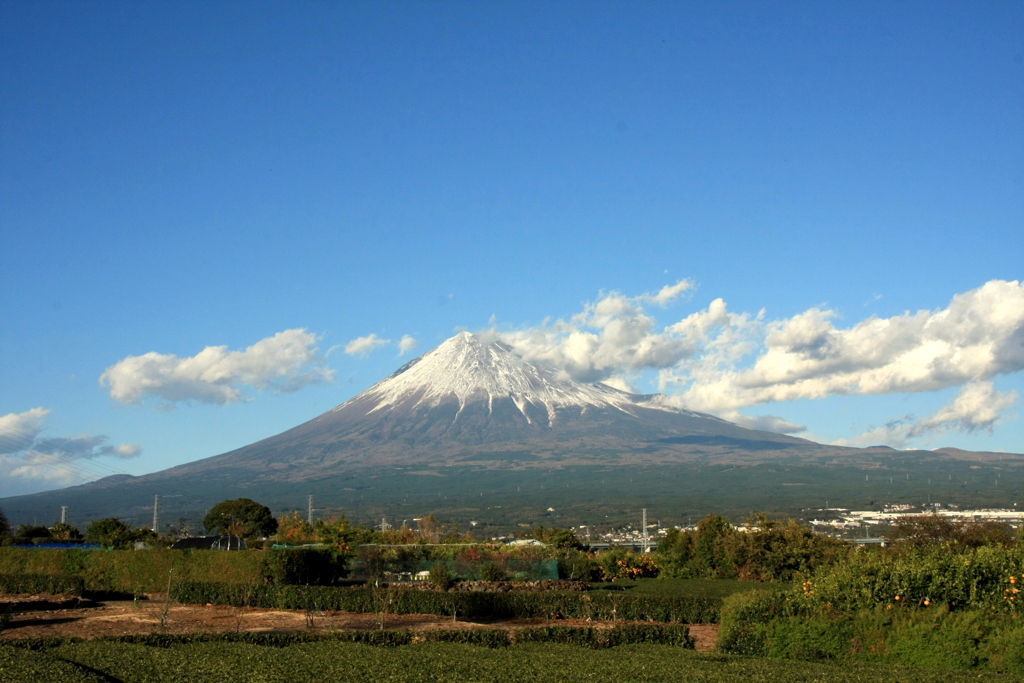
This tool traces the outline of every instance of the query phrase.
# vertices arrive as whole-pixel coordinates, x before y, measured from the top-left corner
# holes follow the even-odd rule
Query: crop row
[[[84,581],[81,577],[57,574],[0,574],[0,594],[45,594],[82,596],[85,590]]]
[[[173,587],[172,599],[185,604],[207,604],[364,613],[427,614],[446,616],[505,618],[591,619],[617,621],[646,621],[662,623],[717,623],[722,602],[721,598],[695,595],[675,597],[600,591],[585,592],[565,591],[532,592],[528,591],[512,591],[500,593],[471,593],[415,590],[399,588],[378,588],[371,586],[339,587],[237,584],[206,582],[180,582]]]
[[[195,643],[240,643],[281,648],[312,642],[348,642],[383,647],[395,647],[420,642],[449,642],[491,647],[502,647],[527,643],[558,643],[598,649],[625,645],[648,644],[667,645],[693,649],[694,641],[686,625],[642,624],[621,624],[611,628],[556,626],[530,627],[511,630],[497,628],[475,629],[435,629],[415,632],[407,629],[388,629],[364,631],[335,631],[323,633],[278,633],[256,632],[202,633],[181,635],[155,634],[104,637],[88,641],[78,638],[36,638],[12,640],[7,644],[30,650],[42,651],[59,647],[70,643],[95,642],[123,643],[166,648]]]
[[[854,663],[835,665],[730,656],[696,652],[688,648],[643,644],[611,649],[592,649],[554,643],[525,642],[512,647],[482,648],[447,642],[426,642],[407,646],[382,648],[342,642],[301,642],[285,647],[263,647],[243,642],[191,642],[160,648],[126,642],[92,641],[67,643],[37,651],[0,644],[0,681],[32,681],[36,683],[97,683],[114,680],[130,683],[239,683],[256,680],[272,683],[311,680],[371,680],[386,683],[499,680],[509,683],[572,683],[576,681],[699,681],[734,682],[785,680],[855,683],[982,680],[1005,680],[982,673],[958,674]]]

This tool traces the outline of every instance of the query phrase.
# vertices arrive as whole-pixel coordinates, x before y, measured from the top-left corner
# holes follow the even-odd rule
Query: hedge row
[[[85,589],[84,581],[81,577],[58,574],[0,574],[0,594],[46,594],[83,596]]]
[[[1024,555],[1019,548],[1004,548],[1000,546],[986,546],[966,552],[955,552],[949,547],[939,547],[901,553],[878,553],[863,549],[841,562],[818,572],[804,585],[800,599],[812,609],[829,608],[844,611],[870,609],[891,604],[895,607],[908,604],[922,606],[945,604],[953,610],[976,609],[1012,609],[1009,598],[1019,581],[1024,586]]]
[[[622,648],[594,649],[554,644],[487,648],[440,642],[388,648],[368,647],[350,643],[312,642],[289,648],[275,648],[239,643],[198,643],[166,648],[96,641],[70,644],[40,652],[0,645],[0,680],[37,683],[102,683],[106,681],[132,681],[138,683],[247,683],[256,679],[265,683],[293,683],[297,681],[369,681],[395,683],[422,683],[426,681],[501,681],[505,683],[568,683],[600,681],[671,681],[685,683],[772,681],[816,681],[820,683],[936,683],[940,681],[1007,681],[1004,677],[973,672],[969,675],[897,668],[885,665],[846,664],[838,665],[726,656],[678,647],[639,645]]]
[[[168,580],[219,581],[250,583],[254,581],[284,584],[338,584],[345,574],[345,559],[328,550],[294,549],[259,552],[214,552],[207,550],[173,550],[165,549],[141,551],[127,550],[102,551],[96,550],[64,549],[0,548],[0,574],[25,574],[68,575],[82,578],[87,592],[160,593],[167,591]]]
[[[525,628],[516,630],[496,629],[443,629],[414,632],[406,629],[359,631],[337,631],[326,633],[278,633],[250,632],[208,633],[181,635],[153,634],[103,637],[89,641],[78,638],[35,638],[4,641],[6,645],[37,651],[60,647],[69,643],[92,642],[114,642],[165,648],[179,645],[199,643],[239,643],[282,648],[302,643],[317,642],[351,642],[383,647],[392,647],[412,644],[414,641],[462,643],[486,647],[504,647],[520,643],[562,643],[597,649],[635,644],[667,645],[693,649],[694,641],[685,625],[627,624],[607,629],[560,626]]]
[[[498,593],[473,592],[469,593],[411,590],[403,588],[288,586],[202,582],[180,582],[172,590],[172,599],[185,604],[211,604],[286,609],[311,609],[319,611],[343,611],[361,613],[426,614],[448,616],[507,618],[536,618],[647,621],[663,623],[717,623],[722,602],[721,598],[704,596],[681,596],[669,597],[624,593],[558,591],[539,592],[513,591]]]

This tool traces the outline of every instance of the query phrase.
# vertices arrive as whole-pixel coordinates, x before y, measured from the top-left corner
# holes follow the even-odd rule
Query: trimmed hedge
[[[556,644],[530,644],[508,648],[476,648],[456,643],[423,643],[407,647],[378,648],[349,643],[309,643],[286,649],[265,648],[241,643],[208,643],[161,649],[129,644],[94,642],[72,644],[41,653],[0,646],[0,681],[43,683],[69,683],[81,681],[131,681],[135,683],[245,683],[256,680],[266,683],[293,683],[297,681],[377,681],[391,683],[422,683],[426,681],[501,681],[505,683],[552,683],[644,681],[670,681],[684,683],[775,681],[814,681],[820,683],[919,683],[1005,681],[1006,677],[975,672],[969,674],[896,668],[886,665],[811,663],[727,656],[665,646],[640,646],[595,650]]]
[[[58,574],[0,574],[0,594],[46,594],[83,596],[85,589],[84,581],[81,577]]]
[[[765,656],[767,652],[767,638],[766,633],[769,624],[778,618],[793,616],[799,613],[799,605],[790,599],[792,594],[776,591],[752,591],[745,593],[740,593],[727,597],[724,601],[721,615],[717,649],[725,653],[752,656]]]
[[[1024,582],[1024,552],[1019,548],[1006,549],[1001,546],[985,546],[965,552],[957,552],[948,545],[901,553],[875,552],[869,549],[860,549],[846,560],[818,572],[804,584],[801,599],[812,609],[826,608],[845,611],[854,611],[892,604],[894,608],[908,605],[923,606],[945,604],[952,610],[979,609],[1016,609],[1005,596],[1016,587],[1014,581]]]
[[[243,643],[197,643],[168,648],[96,641],[73,644],[38,652],[0,645],[0,680],[22,683],[69,683],[81,681],[132,681],[138,683],[194,683],[198,681],[222,683],[321,681],[378,681],[392,683],[422,683],[426,681],[502,681],[506,683],[571,683],[586,681],[676,681],[683,683],[774,681],[816,681],[820,683],[932,683],[962,681],[1006,681],[1005,677],[973,672],[969,674],[906,669],[883,665],[847,664],[837,665],[728,656],[675,647],[645,645],[597,650],[557,644],[525,644],[513,647],[483,648],[445,642],[421,643],[407,647],[383,648],[336,642],[305,643],[289,648],[266,648]]]
[[[219,552],[207,550],[112,550],[0,548],[0,575],[66,575],[82,578],[86,592],[161,593],[166,591],[169,577],[174,583],[181,580],[204,581],[213,580],[240,583],[314,584],[325,585],[338,584],[345,575],[345,557],[325,549],[290,549],[259,552]]]
[[[424,614],[471,617],[578,619],[645,621],[664,623],[714,623],[718,620],[722,599],[704,596],[679,596],[673,597],[611,592],[550,591],[546,592],[514,591],[496,593],[476,592],[468,593],[414,590],[400,588],[288,586],[235,584],[206,582],[180,582],[172,590],[173,599],[186,604],[211,604],[286,609],[315,609],[319,611],[343,611],[361,613]]]
[[[1019,618],[986,610],[950,611],[943,607],[926,610],[863,610],[852,613],[821,613],[797,616],[780,616],[765,623],[755,624],[748,630],[746,639],[719,639],[719,650],[734,654],[760,654],[771,658],[810,661],[870,662],[919,668],[951,670],[986,670],[1024,675],[1024,626]]]
[[[36,651],[57,648],[70,643],[95,642],[122,643],[166,648],[197,643],[238,643],[283,648],[303,643],[318,642],[350,642],[382,647],[410,646],[414,641],[459,643],[493,648],[525,643],[562,643],[597,649],[636,644],[666,645],[693,649],[694,641],[685,625],[627,624],[608,629],[585,627],[553,626],[513,630],[499,629],[440,629],[415,632],[405,629],[354,631],[334,631],[326,633],[278,633],[256,632],[201,633],[184,635],[152,634],[109,636],[88,640],[77,638],[32,638],[3,641],[4,645]]]

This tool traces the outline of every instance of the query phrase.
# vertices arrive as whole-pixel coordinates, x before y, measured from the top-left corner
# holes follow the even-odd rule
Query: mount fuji
[[[713,416],[676,407],[663,395],[631,394],[603,384],[579,384],[551,366],[527,362],[501,342],[463,331],[338,407],[288,431],[231,452],[168,470],[172,472],[201,472],[224,467],[253,469],[257,477],[294,480],[311,479],[361,467],[479,463],[494,467],[539,467],[588,462],[607,464],[685,460],[711,455],[776,452],[818,452],[822,447],[812,442],[775,433],[751,430]]]
[[[139,523],[151,519],[155,494],[161,496],[160,514],[200,520],[211,505],[228,497],[253,497],[277,510],[295,510],[314,494],[322,512],[345,511],[369,518],[406,506],[411,513],[433,509],[454,519],[491,518],[493,523],[521,524],[527,509],[538,520],[556,505],[574,509],[579,524],[599,510],[608,521],[640,499],[677,510],[683,500],[691,511],[798,510],[818,500],[859,504],[935,495],[966,503],[981,496],[994,504],[1024,488],[1024,455],[945,450],[900,452],[883,446],[862,449],[824,445],[786,435],[749,429],[713,416],[680,408],[666,396],[627,393],[604,384],[580,384],[553,367],[525,360],[500,340],[463,331],[358,395],[304,424],[236,450],[138,477],[120,475],[65,489],[0,500],[11,521],[41,520],[68,505],[77,521],[114,515]]]

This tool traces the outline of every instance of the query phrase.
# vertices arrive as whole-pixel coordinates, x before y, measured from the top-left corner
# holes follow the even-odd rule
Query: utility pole
[[[307,499],[308,508],[308,512],[307,521],[311,527],[313,523],[313,496],[308,494],[308,501]]]
[[[649,544],[647,522],[647,510],[645,507],[642,512],[642,550],[646,555],[649,551]]]
[[[61,519],[60,521],[62,525],[67,523],[67,506],[61,506]]]

